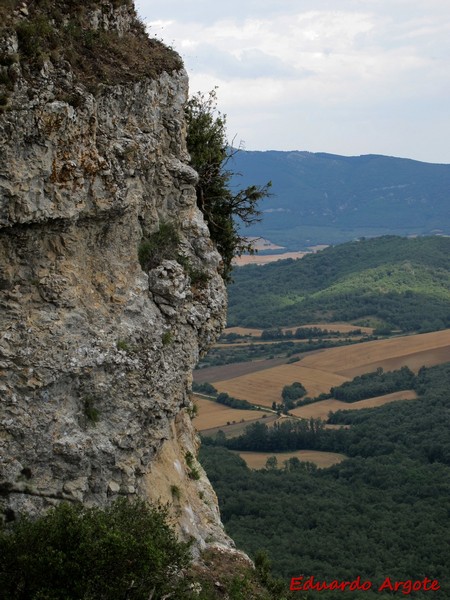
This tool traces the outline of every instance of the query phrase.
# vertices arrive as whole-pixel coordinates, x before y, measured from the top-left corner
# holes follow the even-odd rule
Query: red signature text
[[[367,580],[362,581],[360,576],[351,581],[345,581],[333,580],[329,582],[316,580],[314,576],[302,576],[291,578],[290,591],[323,591],[327,590],[346,591],[367,591],[373,588],[372,582]],[[392,580],[389,576],[378,586],[377,591],[387,591],[400,592],[406,596],[416,591],[437,591],[441,589],[437,580],[433,580],[426,577],[420,580],[412,580],[398,581]]]

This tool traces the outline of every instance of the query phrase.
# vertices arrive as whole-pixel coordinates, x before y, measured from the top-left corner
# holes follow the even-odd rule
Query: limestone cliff
[[[220,258],[209,239],[208,230],[195,204],[196,173],[188,166],[183,108],[187,95],[187,78],[177,54],[148,38],[137,21],[132,3],[125,1],[34,0],[24,4],[5,0],[0,10],[4,24],[0,44],[0,389],[1,400],[0,489],[3,512],[10,519],[17,511],[38,512],[61,499],[103,505],[120,495],[138,495],[171,503],[173,516],[182,532],[197,539],[200,545],[212,541],[230,544],[221,526],[215,495],[200,465],[196,462],[197,438],[189,416],[191,373],[199,357],[214,342],[225,322],[226,293],[220,272]]]

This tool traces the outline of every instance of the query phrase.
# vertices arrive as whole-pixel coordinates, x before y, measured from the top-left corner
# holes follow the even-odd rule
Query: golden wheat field
[[[214,437],[220,430],[225,434],[226,438],[236,437],[242,435],[247,427],[257,422],[263,423],[269,427],[270,427],[280,419],[276,413],[262,413],[259,411],[255,411],[255,414],[260,416],[254,420],[230,422],[230,425],[222,425],[207,429],[202,429],[200,432],[203,436]]]
[[[298,252],[287,252],[279,254],[273,254],[261,255],[257,254],[253,255],[243,255],[239,257],[235,257],[233,260],[233,264],[238,267],[244,266],[250,264],[263,265],[281,260],[284,260],[289,258],[296,259],[303,258],[308,252],[296,251]]]
[[[227,392],[232,396],[265,406],[270,407],[273,401],[279,402],[283,386],[298,381],[305,386],[308,395],[313,397],[323,393],[328,393],[331,387],[339,385],[355,376],[375,370],[380,367],[387,371],[407,366],[416,372],[422,366],[433,366],[450,360],[450,329],[441,331],[373,341],[352,345],[318,351],[304,356],[301,361],[290,364],[284,364],[264,369],[255,361],[255,372],[248,372],[231,378],[228,370],[232,365],[217,368],[217,374],[214,380],[215,387],[221,392]],[[243,363],[248,369],[254,363]]]
[[[283,461],[296,456],[300,461],[313,463],[320,468],[326,468],[339,463],[347,458],[345,455],[337,453],[308,450],[298,450],[300,451],[278,453],[262,452],[253,452],[247,451],[239,452],[235,452],[244,459],[248,467],[252,469],[260,469],[264,468],[269,457],[276,456],[279,467],[283,467]]]
[[[194,401],[197,406],[198,412],[194,420],[194,424],[197,430],[201,431],[225,425],[228,423],[255,420],[261,418],[264,413],[254,410],[245,410],[235,409],[194,395]]]
[[[346,377],[319,369],[304,367],[304,361],[290,364],[286,364],[244,375],[231,379],[214,382],[214,386],[221,392],[225,392],[234,397],[267,407],[271,407],[272,403],[280,401],[283,387],[296,381],[301,382],[307,390],[307,394],[312,397],[329,392],[330,388],[339,385],[348,380]]]
[[[416,371],[422,366],[432,366],[450,360],[450,329],[441,331],[367,342],[349,346],[328,349],[313,355],[306,356],[301,362],[302,366],[331,372],[351,379],[357,375],[376,370],[379,366],[386,370],[391,370],[406,366]]]
[[[329,399],[321,401],[308,405],[293,409],[289,412],[294,415],[305,419],[314,418],[319,418],[327,420],[329,412],[334,412],[338,410],[354,410],[366,408],[375,408],[394,401],[405,400],[410,400],[417,399],[417,395],[415,391],[411,390],[407,390],[384,395],[351,403],[344,402],[333,399]]]
[[[360,329],[362,333],[373,334],[373,328],[369,327],[363,327],[346,323],[335,322],[337,323],[311,323],[313,324],[286,327],[280,328],[285,332],[290,331],[294,332],[299,328],[314,328],[325,329],[329,331],[334,331],[342,333],[348,333],[348,332],[356,329]],[[224,329],[223,334],[232,333],[236,333],[240,335],[246,335],[254,337],[260,337],[262,333],[262,329],[255,328],[233,327]]]
[[[263,330],[261,329],[252,328],[238,327],[231,327],[224,330],[223,329],[223,334],[234,333],[244,336],[247,336],[260,337]]]

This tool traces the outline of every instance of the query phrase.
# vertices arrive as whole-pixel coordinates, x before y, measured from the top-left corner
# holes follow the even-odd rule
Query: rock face
[[[211,242],[195,198],[196,173],[188,166],[183,108],[187,95],[187,78],[178,59],[171,56],[150,76],[124,64],[117,67],[117,81],[96,81],[94,90],[79,67],[73,68],[65,55],[36,57],[21,46],[21,32],[31,30],[37,18],[45,18],[56,31],[59,16],[32,14],[32,4],[20,7],[10,15],[1,43],[3,81],[8,81],[0,115],[0,425],[0,498],[6,519],[18,512],[36,513],[61,500],[104,505],[120,495],[137,495],[170,503],[174,520],[185,535],[195,537],[200,545],[213,541],[230,544],[221,527],[215,495],[196,457],[198,441],[189,415],[191,373],[200,355],[214,342],[225,323],[226,294],[220,272],[220,259]],[[86,31],[121,39],[141,39],[133,8],[126,2],[89,2],[77,22],[82,42],[70,42],[79,54],[85,51]],[[75,11],[73,2],[58,2],[65,28]],[[154,60],[150,45],[144,60]],[[158,46],[159,63],[165,51]]]

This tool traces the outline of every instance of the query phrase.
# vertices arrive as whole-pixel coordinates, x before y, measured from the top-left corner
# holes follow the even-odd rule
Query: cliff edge
[[[184,537],[194,537],[200,547],[212,542],[232,546],[221,525],[215,494],[196,458],[198,440],[190,418],[191,373],[200,356],[215,341],[225,323],[226,293],[220,273],[220,260],[197,206],[194,186],[197,175],[189,166],[185,140],[184,106],[189,82],[177,54],[147,37],[130,1],[33,0],[26,3],[6,0],[1,7],[0,72],[0,502],[6,519],[14,519],[17,512],[37,513],[62,500],[103,506],[119,495],[136,495],[170,504],[174,521]]]

